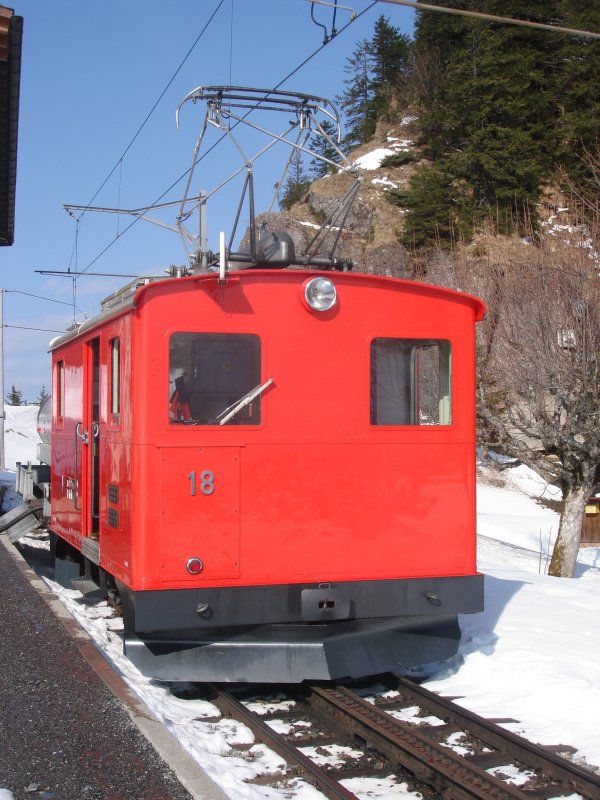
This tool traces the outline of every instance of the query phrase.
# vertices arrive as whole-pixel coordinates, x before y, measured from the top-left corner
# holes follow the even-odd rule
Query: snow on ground
[[[409,139],[400,139],[391,137],[387,137],[389,148],[378,148],[357,158],[353,163],[363,170],[374,170],[380,167],[382,161],[385,157],[400,152],[410,152],[413,142]]]
[[[560,238],[567,244],[579,249],[589,250],[589,258],[596,264],[600,265],[600,254],[594,245],[594,241],[590,236],[589,230],[586,225],[578,224],[568,224],[557,222],[561,213],[569,212],[569,208],[563,207],[556,209],[556,213],[552,215],[542,222],[542,227],[545,233],[548,235]],[[575,240],[569,239],[568,234],[574,236]]]
[[[544,490],[542,482],[525,466],[508,471],[513,489],[479,484],[478,490],[478,566],[485,574],[485,612],[461,617],[462,638],[459,656],[441,667],[436,666],[426,685],[433,690],[461,698],[458,702],[483,716],[509,716],[520,721],[506,727],[542,744],[575,746],[579,757],[600,767],[600,641],[598,637],[600,614],[600,548],[581,548],[575,579],[550,578],[545,573],[558,527],[558,514],[540,505],[534,498],[553,496],[553,491]]]
[[[386,176],[380,178],[375,178],[371,180],[372,185],[380,186],[385,189],[394,188],[398,188],[398,184],[393,182]]]
[[[457,702],[482,715],[517,719],[506,727],[542,744],[575,746],[576,758],[600,769],[600,638],[597,631],[600,618],[600,548],[581,548],[575,579],[549,578],[545,572],[558,524],[558,514],[539,501],[556,499],[556,492],[523,465],[498,472],[483,467],[478,489],[478,567],[486,574],[485,612],[461,616],[462,638],[458,656],[443,664],[425,666],[418,672],[426,677],[426,686],[447,695],[460,698]],[[242,746],[253,739],[245,727],[229,719],[218,719],[218,711],[206,700],[175,697],[167,687],[144,678],[123,656],[120,636],[121,622],[106,605],[87,606],[77,591],[64,589],[47,581],[136,693],[231,798],[312,800],[322,796],[301,780],[283,790],[244,783],[249,777],[282,772],[282,760],[259,744],[246,751]],[[37,436],[35,432],[35,407],[6,408],[6,465],[33,458]],[[351,781],[347,786],[363,797],[382,799],[415,796],[388,781]],[[25,544],[45,546],[45,540],[28,538]],[[0,800],[11,800],[10,794],[0,788]],[[1,473],[0,480],[10,481],[10,473]]]
[[[37,446],[40,440],[37,431],[37,415],[40,408],[36,405],[26,405],[22,406],[5,406],[5,419],[4,423],[5,435],[5,466],[9,469],[14,469],[17,461],[24,463],[28,461],[36,462]]]
[[[381,162],[386,156],[393,155],[394,150],[386,148],[378,148],[356,159],[354,163],[361,169],[366,170],[374,170],[380,167]]]

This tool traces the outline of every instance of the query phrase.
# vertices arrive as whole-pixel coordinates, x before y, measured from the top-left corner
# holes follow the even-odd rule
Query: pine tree
[[[390,100],[405,75],[407,70],[411,46],[410,39],[389,23],[382,14],[376,22],[373,36],[368,45],[368,54],[370,59],[371,81],[374,96],[372,101],[374,113],[379,117],[387,111],[389,107]]]
[[[560,126],[561,141],[558,158],[569,174],[576,182],[589,178],[591,174],[582,155],[586,153],[595,154],[600,147],[600,83],[598,79],[600,72],[600,41],[583,37],[564,37],[561,50],[562,62],[557,82],[557,91],[563,111]],[[569,27],[596,31],[600,30],[600,9],[597,0],[564,0],[560,4],[561,23]]]
[[[409,249],[421,249],[434,244],[442,247],[447,246],[465,233],[466,225],[458,216],[456,205],[453,199],[452,178],[437,165],[424,164],[415,172],[410,181],[408,191],[401,194],[401,204],[407,207],[402,236],[402,243]],[[390,198],[393,203],[393,194]]]
[[[343,71],[350,77],[343,81],[347,88],[338,100],[344,112],[346,119],[346,133],[344,137],[344,144],[349,148],[368,141],[375,131],[376,119],[374,115],[373,104],[375,95],[369,66],[368,40],[362,40],[353,51],[352,57],[348,59]]]
[[[48,392],[46,392],[45,385],[42,385],[39,395],[35,403],[36,404],[40,406],[44,403],[46,399],[50,396]]]
[[[422,138],[425,154],[439,163],[461,189],[455,201],[463,204],[462,214],[473,208],[478,215],[499,219],[501,229],[508,229],[525,216],[530,217],[539,195],[542,181],[550,175],[558,145],[556,122],[559,112],[555,94],[555,73],[560,60],[559,37],[528,29],[463,19],[459,22],[439,20],[433,25],[428,21],[424,25],[424,32],[417,34],[418,47],[431,42],[431,29],[435,28],[442,42],[442,56],[445,72],[435,95],[435,100],[422,114]],[[558,0],[519,2],[508,0],[498,3],[488,0],[483,9],[492,13],[547,21],[555,15]],[[439,35],[446,25],[449,35]]]
[[[344,67],[344,71],[349,77],[343,82],[347,88],[338,100],[346,117],[347,133],[343,142],[350,148],[369,140],[375,132],[377,121],[388,109],[390,100],[407,70],[411,46],[409,38],[402,34],[382,15],[376,22],[372,38],[359,43]]]
[[[15,385],[13,384],[10,391],[6,397],[6,404],[13,406],[21,406],[24,402],[23,397],[21,391],[16,389]]]
[[[468,24],[467,18],[457,15],[449,15],[427,11],[417,12],[417,18],[415,28],[415,47],[419,50],[435,50],[439,53],[442,63],[446,64],[451,54],[462,40],[465,28]],[[453,0],[452,7],[461,10],[473,10],[472,0]],[[443,0],[429,0],[431,5],[449,5]]]
[[[311,183],[309,177],[304,171],[301,151],[296,150],[290,162],[290,166],[287,179],[279,197],[279,203],[280,207],[287,210],[295,203],[301,200],[306,193]]]
[[[335,147],[324,137],[318,134],[313,137],[311,147],[312,151],[319,155],[335,163],[339,162],[340,158],[339,154]],[[331,165],[323,161],[319,158],[313,158],[310,163],[311,171],[311,175],[315,180],[322,177],[334,169]],[[328,137],[335,142],[337,137],[337,129],[335,125],[327,119],[319,123],[321,127]]]

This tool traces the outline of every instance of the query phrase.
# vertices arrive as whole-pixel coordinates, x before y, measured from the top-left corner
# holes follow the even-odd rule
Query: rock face
[[[353,261],[356,271],[396,277],[408,277],[408,253],[399,241],[405,210],[389,202],[386,195],[393,189],[405,189],[414,169],[415,155],[412,138],[415,134],[416,117],[398,115],[399,121],[393,125],[380,124],[374,140],[353,152],[349,157],[357,168],[360,179],[360,190],[346,217],[335,254],[339,258]],[[287,211],[260,215],[257,219],[258,231],[263,226],[270,231],[284,231],[292,237],[297,256],[305,253],[327,219],[339,206],[340,201],[353,185],[354,177],[348,173],[332,173],[312,183],[305,197]],[[329,255],[339,228],[334,228],[316,255]],[[397,165],[381,167],[381,162],[384,157],[397,155]],[[240,248],[248,247],[248,232],[240,244]]]
[[[396,109],[394,122],[380,121],[374,139],[351,153],[348,158],[355,167],[360,180],[358,193],[344,221],[334,255],[343,260],[352,260],[355,271],[402,278],[423,278],[446,285],[448,254],[431,252],[424,257],[415,259],[399,241],[408,209],[389,201],[390,192],[397,193],[395,199],[407,190],[421,156],[414,142],[419,137],[419,122],[417,117]],[[257,219],[259,228],[264,223],[269,231],[284,231],[292,237],[297,255],[305,254],[327,219],[335,210],[354,182],[354,176],[346,172],[329,174],[313,182],[304,197],[287,211],[260,215]],[[576,211],[569,209],[569,200],[555,187],[547,187],[540,201],[538,210],[541,226],[538,234],[549,251],[571,257],[574,249],[587,254],[594,263],[600,265],[600,249],[594,236],[581,222]],[[524,253],[531,243],[530,237],[494,235],[484,227],[463,247],[462,256],[468,263],[476,263],[482,259],[502,263],[506,260],[525,258]],[[339,229],[335,228],[312,254],[329,256]],[[247,232],[239,247],[249,246]]]
[[[307,197],[307,202],[309,209],[316,218],[325,219],[335,213],[341,198],[351,186],[353,182],[349,175],[331,175],[324,177],[312,184]],[[363,200],[360,191],[358,196],[351,207],[345,221],[344,227],[354,235],[366,239],[372,236],[373,229],[375,222],[375,209]]]

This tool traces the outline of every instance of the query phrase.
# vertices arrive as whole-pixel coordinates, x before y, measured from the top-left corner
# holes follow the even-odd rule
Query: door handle
[[[87,445],[89,440],[88,430],[83,430],[83,422],[78,422],[75,427],[75,431],[76,437],[82,440],[85,445]]]

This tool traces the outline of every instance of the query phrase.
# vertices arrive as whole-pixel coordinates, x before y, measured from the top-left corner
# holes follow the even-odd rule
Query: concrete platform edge
[[[16,547],[10,543],[4,535],[0,534],[0,541],[37,594],[43,599],[74,641],[83,657],[113,695],[122,703],[136,727],[175,774],[180,782],[195,800],[229,800],[227,795],[197,763],[170,732],[153,716],[121,677],[117,674],[86,632],[79,625],[62,603],[47,587],[41,578],[32,570]]]

